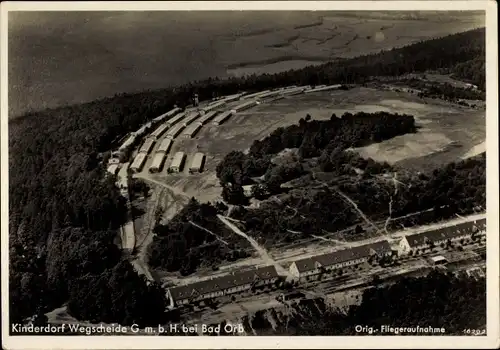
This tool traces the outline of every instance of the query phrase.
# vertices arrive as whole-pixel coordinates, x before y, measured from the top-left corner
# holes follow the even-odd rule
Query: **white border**
[[[92,349],[137,349],[142,348],[163,349],[167,347],[179,349],[246,348],[337,348],[455,348],[459,349],[472,348],[498,348],[500,344],[499,339],[499,277],[498,164],[498,82],[496,78],[498,74],[496,1],[365,1],[254,1],[146,2],[1,2],[1,9],[1,112],[1,178],[2,286],[2,346],[7,349]],[[244,337],[165,337],[123,336],[97,336],[93,337],[79,336],[44,337],[38,336],[9,336],[8,326],[8,179],[7,86],[7,11],[43,11],[92,11],[199,10],[207,11],[222,10],[331,10],[364,10],[368,11],[407,10],[486,10],[487,107],[486,112],[488,161],[487,166],[487,228],[489,232],[487,250],[487,337],[479,337],[453,336],[455,337],[403,336],[295,337],[259,336],[248,339]]]

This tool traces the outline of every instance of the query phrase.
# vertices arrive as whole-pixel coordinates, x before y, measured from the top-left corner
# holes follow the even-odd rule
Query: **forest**
[[[298,148],[299,159],[306,159],[320,156],[319,162],[323,171],[334,171],[335,165],[341,163],[344,156],[339,155],[345,150],[352,147],[361,147],[376,142],[380,142],[397,136],[416,131],[415,121],[413,116],[393,114],[385,112],[369,113],[360,112],[353,115],[347,112],[339,118],[334,113],[329,120],[323,121],[311,120],[309,115],[301,119],[298,124],[276,129],[267,137],[260,141],[255,141],[250,148],[248,155],[238,151],[232,151],[219,163],[216,169],[216,173],[223,187],[229,187],[235,192],[235,187],[253,183],[252,178],[265,175],[265,184],[268,189],[277,188],[271,184],[285,182],[304,174],[304,170],[300,163],[294,163],[286,165],[273,164],[271,157],[286,149]],[[360,163],[360,167],[366,168],[367,163],[363,166],[361,158],[351,154],[348,158],[355,157]],[[389,167],[385,163],[384,168]]]
[[[343,231],[341,239],[358,240],[364,238],[369,233],[431,223],[453,217],[457,214],[464,215],[484,210],[486,206],[486,158],[484,154],[472,158],[449,164],[439,169],[417,174],[398,170],[397,187],[395,187],[393,179],[373,172],[354,176],[335,176],[330,180],[322,180],[312,177],[305,181],[306,185],[289,190],[279,196],[279,200],[269,200],[262,202],[258,208],[240,207],[232,213],[233,218],[243,221],[246,232],[263,244],[269,247],[283,242],[288,243],[296,240],[338,231]],[[352,162],[335,165],[336,170],[351,166]],[[370,223],[361,217],[359,211],[365,214]],[[357,157],[353,157],[354,166],[358,166]],[[383,170],[383,165],[379,164],[378,168]],[[356,209],[352,203],[356,203]]]
[[[140,278],[135,278],[130,264],[123,260],[115,246],[114,237],[124,218],[124,201],[114,184],[115,178],[107,175],[101,164],[103,153],[109,151],[118,140],[147,121],[169,110],[176,104],[182,107],[187,104],[193,92],[197,92],[202,100],[245,90],[249,92],[295,84],[360,83],[374,75],[395,75],[411,72],[456,67],[456,73],[475,79],[479,65],[467,63],[484,55],[484,29],[478,29],[375,54],[272,75],[266,74],[224,80],[213,78],[173,88],[130,94],[122,94],[88,103],[33,112],[9,121],[9,200],[10,314],[11,322],[17,322],[38,313],[44,313],[65,303],[74,315],[96,319],[100,317],[118,322],[134,319],[141,320],[149,310],[144,310],[133,289],[142,295],[151,295],[150,301],[158,300],[155,286],[150,287]],[[96,286],[112,276],[116,276],[106,290],[113,295],[127,301],[118,305],[100,293]],[[81,304],[83,299],[87,305],[99,305],[87,314]],[[83,259],[84,268],[79,267],[77,259]],[[66,286],[61,282],[58,278],[67,278]],[[237,188],[231,191],[240,199]],[[158,310],[164,309],[159,300]],[[72,242],[63,242],[69,236]],[[257,170],[264,166],[256,163]],[[306,153],[311,149],[304,147]]]
[[[383,285],[367,289],[363,293],[360,304],[350,306],[347,311],[328,308],[322,300],[304,300],[292,306],[295,312],[289,312],[281,317],[275,316],[283,321],[271,331],[273,335],[320,335],[324,336],[357,335],[355,325],[365,325],[374,329],[381,329],[382,325],[397,327],[412,327],[416,326],[442,328],[446,329],[444,335],[464,335],[463,329],[484,329],[486,322],[486,282],[484,278],[480,280],[434,271],[424,277],[405,277],[390,285]],[[261,334],[272,327],[265,316],[265,312],[258,312],[251,321],[246,320],[244,324],[252,323],[251,327]],[[392,335],[383,332],[379,332],[372,335]]]
[[[188,275],[196,271],[196,269],[202,266],[214,268],[224,261],[233,261],[247,257],[252,248],[246,240],[234,234],[216,217],[217,213],[222,212],[228,208],[222,203],[217,202],[215,206],[209,203],[200,203],[193,198],[167,225],[156,225],[154,230],[155,238],[149,248],[150,252],[149,264],[155,268],[161,268],[171,272],[178,271],[182,275]]]
[[[420,90],[419,97],[437,98],[453,102],[458,102],[463,99],[468,100],[477,100],[486,101],[486,94],[484,91],[471,88],[467,89],[455,87],[448,83],[427,82],[417,79],[407,79],[398,81],[401,83],[412,88]]]

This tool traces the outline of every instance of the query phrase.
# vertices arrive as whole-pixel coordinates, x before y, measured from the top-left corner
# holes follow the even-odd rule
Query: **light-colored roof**
[[[252,101],[248,101],[233,108],[233,110],[237,110],[236,111],[249,107],[256,105],[258,102],[255,100],[250,100]]]
[[[119,150],[122,150],[126,148],[132,144],[135,140],[136,136],[134,135],[130,135],[119,148]]]
[[[117,170],[118,170],[119,166],[118,164],[111,164],[107,169],[107,170],[109,173],[116,174]]]
[[[191,168],[201,168],[201,166],[205,157],[206,156],[202,153],[200,152],[196,152],[194,156],[191,163]]]
[[[173,141],[170,139],[166,138],[164,139],[163,139],[161,143],[157,150],[157,152],[168,152],[170,148]]]
[[[176,108],[173,109],[153,119],[153,120],[157,122],[162,120],[173,115],[181,110],[181,109],[176,107]]]
[[[220,114],[215,117],[214,122],[220,122],[226,119],[232,115],[232,111],[226,111]]]
[[[148,138],[141,147],[139,151],[140,152],[144,152],[148,153],[153,145],[154,145],[155,141],[154,139],[150,138]]]
[[[173,167],[180,167],[183,161],[185,156],[184,152],[176,152],[170,166]]]
[[[208,112],[204,115],[197,121],[200,123],[204,123],[208,121],[213,118],[217,113],[217,111],[212,111]]]
[[[164,124],[163,124],[157,128],[153,131],[151,135],[155,137],[159,137],[160,136],[168,129],[168,125]]]
[[[251,98],[258,97],[271,91],[272,90],[264,90],[262,91],[250,94],[245,96],[245,98]]]
[[[135,168],[137,169],[141,167],[144,163],[147,157],[147,154],[143,153],[138,153],[136,157],[135,157],[133,162],[131,166],[131,168]]]
[[[165,159],[166,156],[165,153],[161,152],[160,153],[156,153],[154,157],[150,166],[150,168],[155,169],[153,168],[159,169],[163,163]]]
[[[190,135],[190,136],[197,131],[202,127],[200,124],[196,123],[197,124],[193,124],[186,128],[184,132],[182,133],[185,135]]]
[[[173,117],[165,122],[167,125],[171,126],[177,123],[183,119],[186,115],[186,112],[183,112]]]
[[[443,256],[435,256],[430,258],[433,262],[444,261],[442,260],[446,261],[447,259]]]
[[[188,125],[198,118],[199,118],[200,114],[199,112],[194,112],[189,115],[184,119],[183,123],[186,127]]]
[[[186,127],[182,124],[178,124],[173,127],[167,132],[167,135],[172,136],[176,136]]]
[[[210,104],[204,108],[202,109],[205,111],[209,111],[214,109],[225,105],[226,103],[226,101],[215,101],[215,102]]]

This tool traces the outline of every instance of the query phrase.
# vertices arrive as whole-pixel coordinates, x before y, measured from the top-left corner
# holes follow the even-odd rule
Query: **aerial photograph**
[[[28,11],[8,12],[8,319],[10,336],[52,335],[269,336],[467,336],[486,336],[486,14],[482,11]]]

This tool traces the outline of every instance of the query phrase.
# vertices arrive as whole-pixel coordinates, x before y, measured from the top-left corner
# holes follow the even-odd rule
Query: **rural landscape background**
[[[402,46],[425,39],[473,29],[484,25],[484,16],[479,12],[409,12],[405,13],[347,12],[251,12],[246,11],[194,12],[39,12],[22,12],[9,14],[9,116],[14,117],[28,111],[88,101],[121,93],[163,88],[209,77],[223,78],[248,74],[272,73],[321,63],[339,58],[352,57]]]

